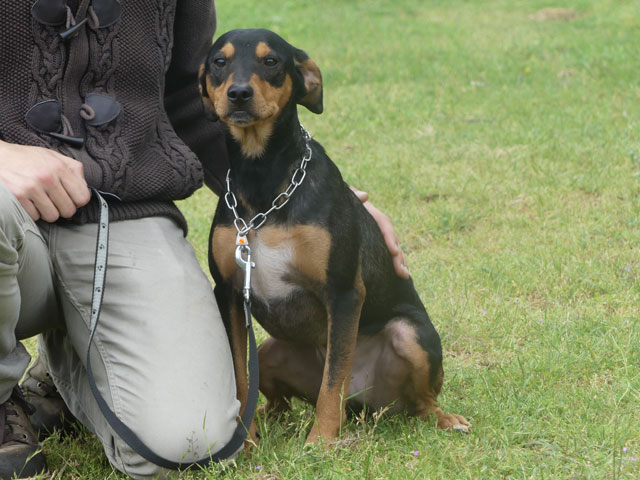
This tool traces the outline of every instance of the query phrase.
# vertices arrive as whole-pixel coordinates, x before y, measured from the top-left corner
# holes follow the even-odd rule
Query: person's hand
[[[372,216],[378,225],[382,233],[388,248],[392,256],[395,271],[398,276],[405,279],[409,279],[409,273],[405,258],[399,243],[399,241],[390,218],[368,201],[368,194],[353,187],[350,187],[367,210]]]
[[[0,181],[18,200],[34,221],[42,219],[48,222],[55,222],[59,217],[68,218],[73,216],[78,208],[88,203],[90,199],[90,192],[84,178],[83,168],[80,162],[51,150],[39,147],[19,145],[0,141]]]

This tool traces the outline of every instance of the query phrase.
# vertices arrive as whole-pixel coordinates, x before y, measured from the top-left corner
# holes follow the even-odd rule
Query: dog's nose
[[[246,102],[252,98],[254,94],[253,88],[247,84],[242,85],[233,85],[228,89],[227,96],[229,100],[233,103],[242,103]]]

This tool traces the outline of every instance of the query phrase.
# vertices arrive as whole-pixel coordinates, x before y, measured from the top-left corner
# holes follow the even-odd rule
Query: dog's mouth
[[[247,126],[257,120],[257,117],[251,113],[243,110],[238,110],[232,112],[223,119],[227,122],[237,126]]]

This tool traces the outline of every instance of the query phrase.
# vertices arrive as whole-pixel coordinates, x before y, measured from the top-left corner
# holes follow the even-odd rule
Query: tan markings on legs
[[[215,263],[222,277],[225,281],[229,281],[237,268],[235,260],[235,246],[236,231],[234,227],[219,226],[214,229],[212,242],[211,246]]]
[[[247,400],[248,392],[248,387],[246,367],[247,343],[247,332],[244,323],[244,318],[241,306],[238,305],[236,301],[231,301],[230,310],[230,323],[231,345],[237,388],[237,397],[241,404],[240,415],[243,413]]]
[[[407,396],[407,403],[414,406],[416,416],[426,419],[433,413],[437,418],[437,427],[443,429],[453,429],[467,433],[470,426],[469,422],[462,416],[454,414],[445,414],[440,408],[437,402],[437,397],[442,386],[442,369],[438,370],[435,382],[431,382],[431,365],[427,353],[419,344],[417,340],[418,336],[415,328],[407,320],[399,320],[389,327],[393,329],[393,336],[392,340],[394,348],[398,354],[408,362],[410,370],[409,380],[410,384],[405,391]]]
[[[349,387],[350,360],[349,358],[337,373],[336,380],[329,388],[328,383],[329,370],[328,365],[330,353],[328,352],[321,386],[316,405],[316,420],[311,430],[306,439],[306,443],[318,443],[321,439],[325,441],[331,440],[337,436],[341,427],[344,423],[346,415],[345,407],[345,403]],[[328,348],[331,349],[331,342],[329,341]]]
[[[354,287],[356,293],[352,310],[346,318],[334,319],[333,313],[329,313],[327,352],[325,362],[322,382],[316,405],[316,420],[307,438],[305,443],[316,443],[321,439],[327,441],[336,437],[345,420],[346,414],[345,407],[348,394],[352,363],[356,345],[359,320],[365,296],[365,289],[359,268]],[[344,337],[340,339],[338,346],[332,339],[332,330],[336,328],[335,322],[341,321],[341,325],[348,325],[348,328],[341,329]]]

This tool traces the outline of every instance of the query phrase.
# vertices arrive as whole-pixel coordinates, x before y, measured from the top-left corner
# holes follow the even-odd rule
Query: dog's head
[[[231,134],[242,143],[244,153],[250,156],[260,156],[276,120],[286,108],[293,108],[299,103],[318,115],[323,109],[323,90],[321,73],[314,61],[309,58],[305,52],[292,46],[274,32],[261,29],[232,30],[218,38],[211,48],[204,63],[200,67],[200,89],[207,115],[210,120],[220,119],[230,126]],[[252,146],[246,144],[248,130],[264,140]]]

